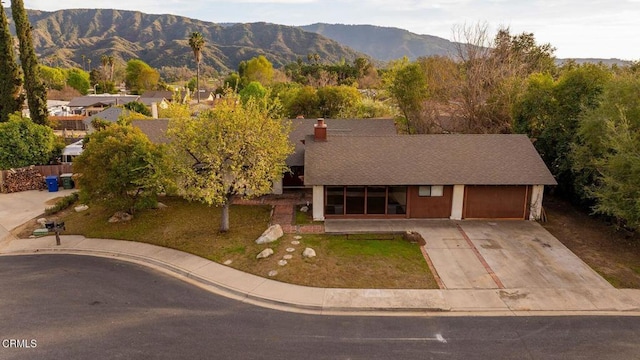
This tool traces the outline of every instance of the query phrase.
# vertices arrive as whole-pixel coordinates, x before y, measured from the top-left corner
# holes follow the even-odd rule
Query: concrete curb
[[[113,258],[146,266],[190,283],[213,293],[258,306],[293,312],[329,315],[441,316],[462,316],[466,315],[487,316],[610,315],[640,316],[640,290],[625,289],[602,292],[576,291],[569,289],[472,289],[450,290],[346,289],[315,288],[289,284],[245,273],[191,254],[148,244],[116,240],[92,239],[79,236],[62,236],[62,246],[56,248],[53,236],[34,239],[5,240],[0,243],[0,255],[9,256],[16,255],[65,254]]]

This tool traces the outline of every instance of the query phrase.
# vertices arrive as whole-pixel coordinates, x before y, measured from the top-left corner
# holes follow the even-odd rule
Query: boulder
[[[283,231],[280,225],[276,224],[271,226],[266,230],[263,233],[255,242],[257,243],[255,244],[263,244],[273,242],[277,240],[284,235]]]
[[[74,207],[74,209],[76,212],[80,212],[88,210],[89,207],[88,206],[83,204],[84,205],[81,205]]]
[[[127,212],[119,211],[114,214],[108,221],[110,223],[126,222],[132,220],[133,216]]]
[[[316,253],[314,249],[308,247],[304,249],[303,254],[302,252],[303,257],[308,258],[316,257]]]
[[[266,248],[256,256],[257,259],[261,259],[266,258],[272,255],[273,255],[274,252],[273,249],[270,248]]]
[[[42,226],[43,227],[44,227],[46,222],[47,222],[47,219],[45,218],[40,218],[35,221]]]

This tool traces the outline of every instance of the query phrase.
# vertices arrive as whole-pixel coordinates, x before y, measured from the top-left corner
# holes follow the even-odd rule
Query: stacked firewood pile
[[[2,192],[9,193],[31,190],[42,190],[47,188],[45,178],[35,167],[31,166],[31,167],[16,169],[11,169],[6,172],[6,176],[2,188],[3,186]]]

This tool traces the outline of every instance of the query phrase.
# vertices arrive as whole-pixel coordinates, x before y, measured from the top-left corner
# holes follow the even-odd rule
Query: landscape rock
[[[76,212],[80,212],[88,210],[89,207],[88,206],[83,204],[84,205],[81,205],[74,207],[74,209]]]
[[[305,213],[309,211],[309,207],[307,206],[302,206],[300,209],[301,212]]]
[[[287,260],[280,260],[279,262],[278,260],[278,265],[281,266],[283,266],[287,265],[288,261],[287,263]]]
[[[295,248],[288,247],[290,248],[286,248],[286,251],[290,253],[295,251]]]
[[[298,235],[294,236],[295,241],[296,240],[299,240],[303,238],[301,237],[303,236]]]
[[[114,214],[108,221],[110,223],[126,222],[132,220],[133,216],[127,212],[119,211]]]
[[[288,260],[292,259],[293,257],[293,255],[289,254],[287,254],[283,256],[283,259]]]
[[[273,255],[274,252],[273,249],[270,248],[266,248],[256,256],[257,259],[261,259],[266,258],[272,255]]]
[[[294,245],[299,245],[300,243],[300,241],[296,240],[291,241],[291,244]]]
[[[157,209],[165,209],[169,207],[165,204],[161,202],[158,202],[156,206]]]
[[[35,221],[42,226],[43,227],[44,227],[46,222],[47,222],[47,219],[45,218],[40,218]]]
[[[279,224],[276,224],[271,226],[266,230],[263,233],[255,242],[257,243],[255,244],[263,244],[273,242],[277,240],[284,235],[282,228]]]
[[[273,271],[269,271],[268,275],[269,277],[273,277],[277,275],[279,273],[275,270],[271,270]]]
[[[316,253],[314,249],[310,248],[305,248],[302,254],[304,256],[302,257],[309,258],[316,257]]]
[[[230,259],[228,260],[227,260],[222,264],[227,265],[231,265],[233,262],[234,261]]]

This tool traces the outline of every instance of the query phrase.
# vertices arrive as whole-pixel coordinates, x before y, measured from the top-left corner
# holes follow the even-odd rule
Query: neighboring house
[[[304,187],[304,173],[305,163],[304,159],[305,145],[305,136],[314,134],[314,125],[317,119],[309,119],[299,118],[291,120],[291,131],[289,135],[289,141],[294,144],[295,148],[294,153],[289,156],[286,160],[286,164],[290,168],[290,172],[284,174],[283,185],[286,188]],[[358,135],[362,136],[383,135],[393,135],[397,134],[396,128],[393,119],[326,119],[324,123],[328,125],[328,132],[330,136],[351,136]]]
[[[65,163],[72,163],[73,159],[77,156],[81,154],[83,150],[83,140],[80,140],[66,146],[63,150],[62,155],[62,162]]]
[[[91,95],[73,98],[68,105],[72,110],[76,114],[87,116],[93,115],[109,107],[116,105],[123,105],[130,102],[139,100],[139,96],[135,95],[118,95],[103,94],[99,95]]]
[[[332,136],[325,123],[319,120],[314,133],[305,138],[304,171],[304,185],[313,187],[313,220],[329,218],[436,218],[459,219],[538,219],[541,214],[544,185],[557,185],[556,181],[526,135],[500,134],[496,135],[468,134],[369,136]]]
[[[91,124],[94,119],[98,118],[107,122],[116,123],[122,115],[127,115],[129,111],[121,107],[117,107],[113,106],[114,107],[109,107],[100,112],[94,114],[84,119],[83,122],[88,132],[91,132],[95,130]]]
[[[161,98],[165,99],[170,102],[173,101],[174,92],[169,90],[148,90],[143,93],[140,97],[141,99],[148,98]]]
[[[159,107],[157,108],[166,109],[169,107],[169,101],[165,98],[147,98],[141,97],[137,100],[141,103],[142,103],[150,109],[152,108],[152,104],[154,103]]]

